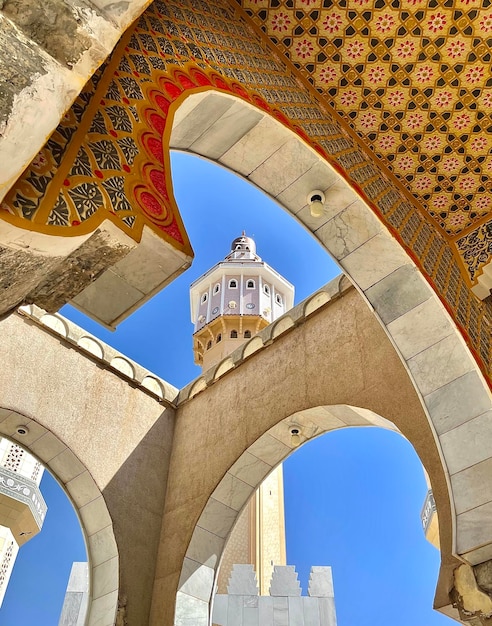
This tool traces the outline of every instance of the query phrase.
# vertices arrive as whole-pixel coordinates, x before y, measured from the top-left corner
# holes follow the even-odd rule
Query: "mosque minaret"
[[[19,549],[23,545],[41,531],[45,518],[47,507],[39,488],[44,469],[40,462],[18,445],[4,438],[0,438],[0,607],[3,602]],[[17,432],[23,435],[28,433],[28,428],[23,426],[18,428]]]
[[[255,241],[244,233],[233,240],[229,254],[192,284],[190,291],[192,318],[194,325],[194,348],[195,362],[203,367],[204,371],[218,363],[243,343],[293,307],[295,287],[284,278],[257,255]],[[253,564],[257,577],[260,594],[268,594],[274,565],[286,565],[283,478],[282,466],[278,466],[265,480],[241,515],[229,539],[222,561],[218,584],[219,593],[226,591],[232,568],[235,564]]]
[[[293,626],[302,622],[318,626],[336,626],[331,567],[315,567],[311,570],[308,593],[309,597],[300,598],[301,591],[294,567],[286,566],[286,540],[285,531],[283,470],[280,464],[272,471],[255,492],[239,516],[228,538],[221,560],[213,606],[213,624],[219,626],[244,626],[255,623],[264,626]],[[294,299],[294,287],[257,255],[255,241],[244,233],[232,241],[230,253],[191,285],[190,292],[192,321],[194,325],[193,346],[196,363],[206,370],[216,365],[242,344],[293,307]],[[292,611],[274,612],[279,603],[294,607]],[[247,614],[237,607],[245,605]],[[312,622],[313,609],[318,617]],[[299,616],[306,614],[308,622]]]
[[[191,285],[190,292],[192,321],[194,325],[194,348],[195,361],[205,371],[227,356],[241,344],[282,315],[293,306],[294,296],[294,287],[284,278],[257,255],[255,241],[244,233],[232,242],[229,254]]]

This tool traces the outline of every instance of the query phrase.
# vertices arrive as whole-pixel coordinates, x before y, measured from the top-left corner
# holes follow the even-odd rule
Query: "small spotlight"
[[[319,190],[314,190],[308,194],[307,200],[310,210],[311,216],[315,218],[320,218],[323,214],[324,210],[325,196],[323,192]]]
[[[28,434],[29,430],[27,426],[21,425],[16,428],[16,433],[21,436],[24,436]]]
[[[290,428],[291,440],[291,446],[296,447],[300,445],[301,441],[300,433],[300,429],[296,427],[292,427]]]

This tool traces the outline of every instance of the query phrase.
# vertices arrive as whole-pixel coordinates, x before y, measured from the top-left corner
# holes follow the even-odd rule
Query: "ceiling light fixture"
[[[297,427],[292,427],[290,428],[291,440],[291,446],[296,447],[300,445],[301,441],[300,433],[300,429]]]
[[[314,190],[308,194],[307,201],[310,209],[310,213],[313,218],[319,218],[323,215],[325,199],[325,196],[323,192],[319,190]]]

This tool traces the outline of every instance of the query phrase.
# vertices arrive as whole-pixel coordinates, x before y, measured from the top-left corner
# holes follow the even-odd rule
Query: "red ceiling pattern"
[[[492,76],[490,71],[492,43],[492,13],[489,0],[409,0],[405,3],[398,0],[240,0],[240,4],[277,47],[301,72],[332,107],[343,117],[390,171],[394,173],[444,235],[456,241],[488,220],[492,206]]]

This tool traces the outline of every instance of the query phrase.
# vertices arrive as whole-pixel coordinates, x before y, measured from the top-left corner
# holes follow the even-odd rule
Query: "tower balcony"
[[[9,527],[20,547],[41,530],[46,515],[47,507],[39,488],[35,482],[16,473],[4,467],[0,467],[0,525]]]

